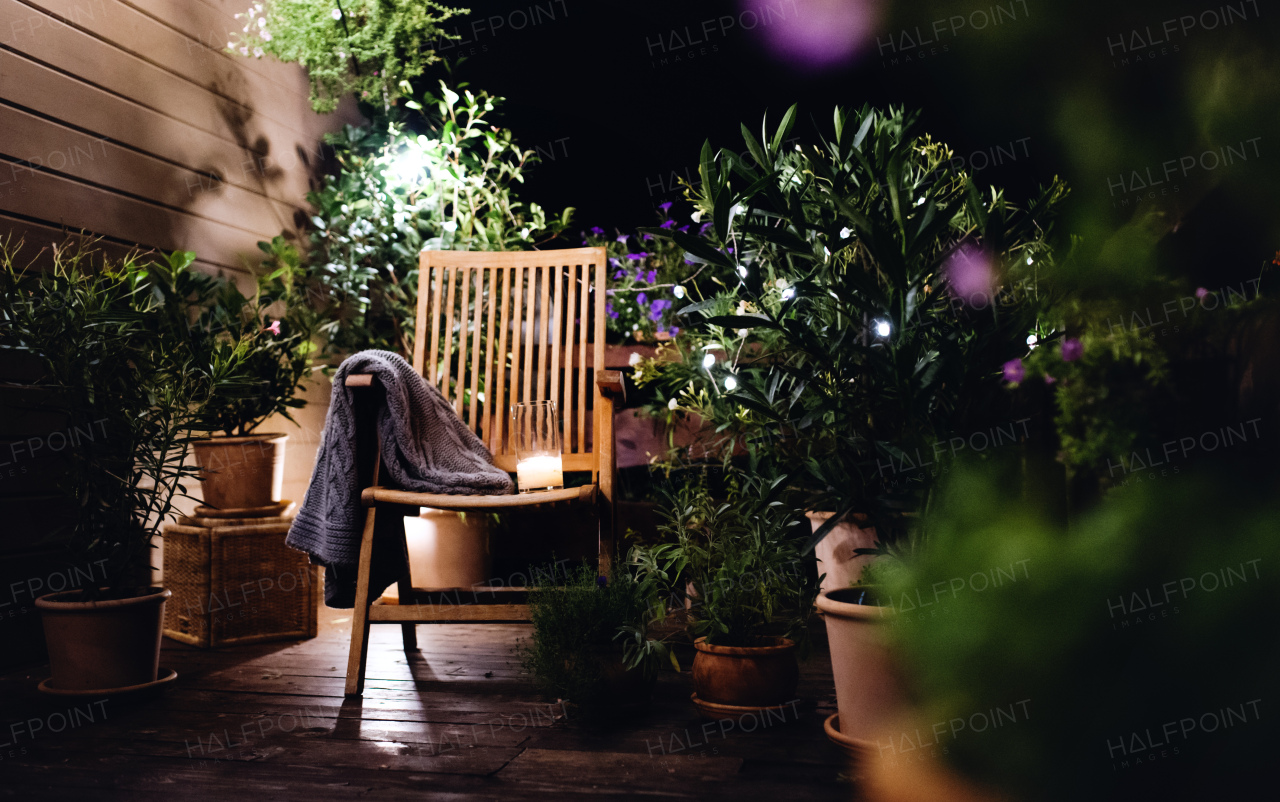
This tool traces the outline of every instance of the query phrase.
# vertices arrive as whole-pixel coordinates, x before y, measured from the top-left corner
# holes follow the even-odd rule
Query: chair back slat
[[[599,470],[590,434],[598,424],[588,413],[601,407],[590,373],[603,362],[605,273],[608,262],[603,247],[553,251],[515,252],[467,252],[423,251],[421,259],[414,365],[448,400],[462,420],[481,437],[501,467],[514,471],[515,456],[510,437],[510,407],[520,401],[555,400],[562,420],[565,470]]]

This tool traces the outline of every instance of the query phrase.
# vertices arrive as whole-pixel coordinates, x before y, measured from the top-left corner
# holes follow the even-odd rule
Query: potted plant
[[[203,406],[237,367],[237,353],[218,353],[211,362],[202,358],[179,321],[184,313],[183,300],[206,291],[210,280],[189,269],[195,254],[177,252],[161,263],[130,256],[118,261],[107,260],[84,245],[55,247],[50,269],[43,271],[17,264],[21,243],[0,242],[0,347],[30,354],[44,366],[45,384],[57,388],[69,411],[72,431],[93,434],[75,438],[63,491],[76,518],[69,543],[76,563],[101,565],[102,583],[37,598],[49,649],[52,677],[41,684],[42,691],[67,694],[96,694],[145,687],[175,676],[157,677],[164,602],[171,592],[151,585],[150,549],[193,470],[184,463],[194,430],[203,420]]]
[[[828,717],[823,725],[828,737],[852,756],[863,757],[874,754],[874,738],[899,711],[901,702],[898,674],[891,661],[882,628],[894,620],[883,578],[901,568],[900,560],[882,556],[866,566],[856,584],[825,590],[817,599],[817,608],[822,612],[831,656],[838,712]]]
[[[719,291],[680,308],[686,359],[658,361],[642,370],[644,380],[659,385],[659,402],[701,416],[736,447],[776,461],[792,476],[807,508],[819,515],[808,549],[840,526],[856,528],[845,547],[829,550],[819,571],[836,581],[823,587],[847,585],[872,538],[882,552],[903,538],[946,456],[952,436],[982,428],[1007,413],[999,402],[1001,365],[1026,351],[1026,340],[1047,300],[1036,281],[1051,260],[1049,220],[1066,189],[1056,180],[1025,205],[1014,205],[998,190],[980,190],[944,145],[911,132],[917,116],[898,109],[835,110],[833,135],[792,145],[794,106],[773,133],[759,140],[744,127],[746,155],[703,147],[699,185],[688,192],[700,218],[711,222],[697,234],[670,228],[644,230],[681,246],[689,259],[734,278]]]
[[[592,720],[638,709],[649,699],[660,663],[673,657],[662,641],[648,637],[649,624],[663,615],[654,580],[622,567],[612,578],[600,577],[592,566],[584,564],[564,575],[534,570],[536,589],[529,591],[530,613],[534,631],[530,643],[523,651],[523,663],[542,691],[573,706],[582,717]]]
[[[767,709],[777,709],[794,700],[798,681],[798,651],[807,647],[807,622],[818,587],[801,559],[805,518],[785,501],[786,477],[767,479],[750,472],[729,486],[727,500],[714,499],[704,483],[689,483],[674,493],[663,507],[659,533],[672,541],[652,547],[634,546],[629,559],[674,598],[688,596],[696,653],[692,669],[694,688],[693,701],[707,718],[724,718]]]
[[[259,433],[254,430],[271,415],[278,414],[293,422],[288,410],[303,407],[306,401],[295,397],[310,370],[316,317],[294,288],[298,261],[295,249],[279,236],[272,243],[259,243],[270,259],[259,279],[256,296],[247,298],[231,281],[221,282],[196,305],[200,313],[192,330],[192,337],[207,360],[230,360],[234,353],[238,369],[204,407],[204,426],[224,433],[192,443],[199,468],[204,506],[247,516],[268,514],[281,503],[286,433]]]

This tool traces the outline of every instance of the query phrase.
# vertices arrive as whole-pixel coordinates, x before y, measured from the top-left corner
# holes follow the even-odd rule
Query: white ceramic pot
[[[873,548],[876,541],[876,531],[874,526],[864,525],[867,521],[859,516],[846,516],[846,519],[835,525],[815,547],[815,556],[819,562],[818,573],[824,576],[820,587],[823,592],[848,587],[858,580],[864,567],[874,559],[874,555],[856,555],[855,550],[861,548]],[[814,532],[832,516],[833,512],[807,512]]]

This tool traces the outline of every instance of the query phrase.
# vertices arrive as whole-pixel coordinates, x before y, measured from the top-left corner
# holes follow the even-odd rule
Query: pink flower
[[[1067,338],[1063,340],[1061,351],[1062,359],[1066,362],[1073,362],[1077,360],[1082,356],[1084,348],[1083,343],[1077,338]]]
[[[1021,382],[1025,378],[1026,372],[1025,367],[1021,359],[1012,359],[1003,364],[1003,377],[1006,382],[1015,383]]]
[[[281,331],[281,324],[279,320],[273,320],[271,324],[264,329],[265,330],[276,336],[280,335]]]
[[[1200,287],[1195,290],[1195,295],[1197,299],[1202,300],[1210,294],[1208,290],[1204,287]]]
[[[1051,385],[1056,383],[1057,379],[1046,373],[1044,379],[1046,385]]]

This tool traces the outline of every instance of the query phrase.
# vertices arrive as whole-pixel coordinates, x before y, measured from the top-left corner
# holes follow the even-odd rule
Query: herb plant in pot
[[[161,624],[168,592],[150,581],[150,549],[194,469],[184,463],[193,432],[201,423],[204,405],[236,368],[236,353],[220,353],[208,362],[194,349],[186,325],[175,325],[185,314],[184,300],[208,290],[210,280],[188,269],[195,254],[176,253],[165,262],[147,263],[132,257],[117,262],[105,260],[86,246],[55,248],[51,269],[43,271],[17,264],[20,245],[0,242],[0,347],[26,352],[41,360],[49,385],[59,389],[76,428],[96,433],[67,451],[70,465],[61,494],[76,518],[69,542],[72,563],[101,566],[103,584],[38,597],[53,675],[40,688],[53,694],[99,694],[147,687],[177,676],[172,672],[158,679]]]
[[[639,709],[648,700],[654,686],[657,668],[666,659],[674,660],[665,644],[648,636],[649,624],[664,615],[654,579],[623,568],[610,578],[599,576],[592,566],[584,564],[564,575],[534,570],[536,588],[529,593],[530,612],[534,630],[530,644],[523,649],[523,663],[543,692],[572,706],[580,717],[593,721]]]
[[[235,359],[239,368],[205,407],[205,423],[208,429],[224,433],[193,442],[205,506],[224,512],[233,511],[248,517],[272,514],[282,506],[285,447],[288,435],[281,433],[259,433],[254,430],[267,418],[277,413],[292,421],[289,410],[305,406],[305,401],[295,397],[310,369],[315,314],[297,298],[292,285],[294,266],[287,262],[292,248],[279,239],[262,247],[284,265],[262,275],[254,298],[245,297],[232,282],[220,284],[200,313],[192,337],[212,361]]]
[[[703,484],[690,484],[677,491],[663,508],[659,533],[674,541],[649,548],[634,546],[630,559],[647,574],[655,577],[667,593],[690,595],[696,654],[693,665],[694,702],[708,718],[726,718],[767,709],[779,709],[794,700],[799,676],[798,651],[807,646],[806,625],[817,591],[816,580],[808,574],[801,550],[807,529],[803,515],[782,500],[787,478],[764,479],[753,471],[738,477],[726,500],[715,500]]]

